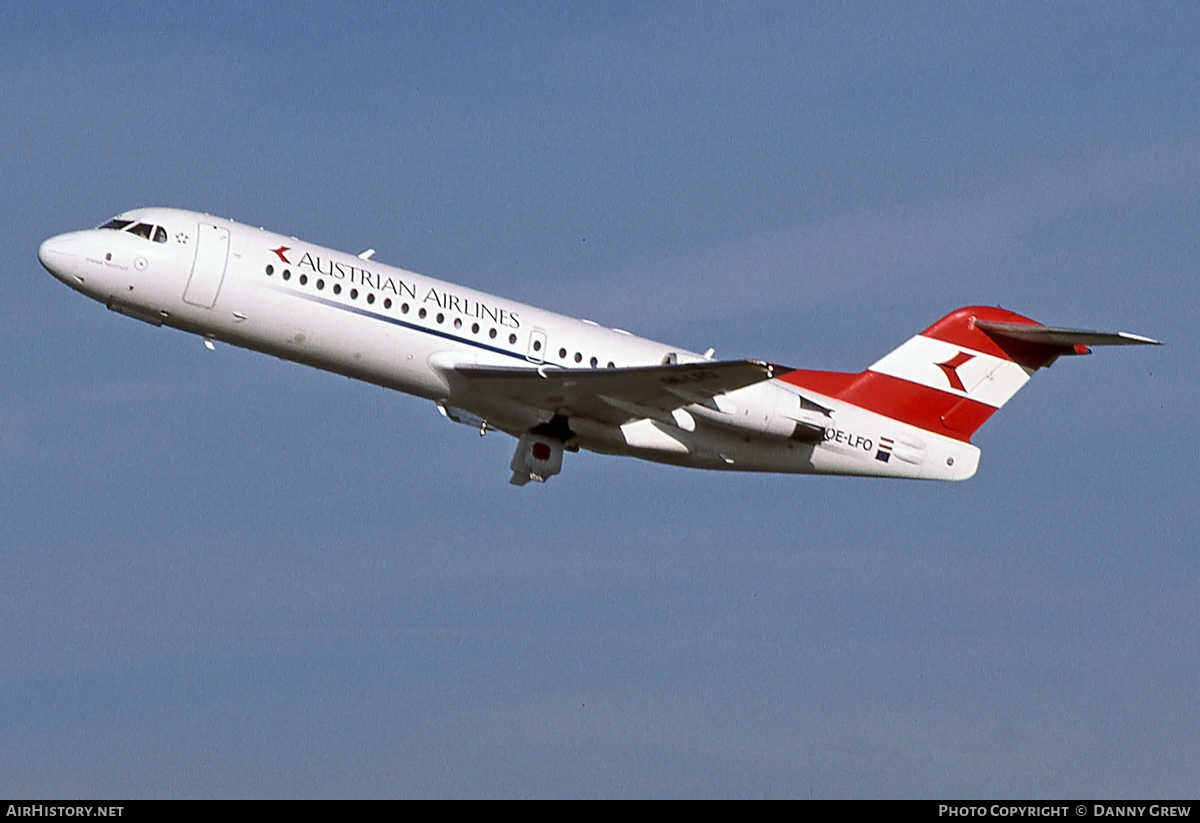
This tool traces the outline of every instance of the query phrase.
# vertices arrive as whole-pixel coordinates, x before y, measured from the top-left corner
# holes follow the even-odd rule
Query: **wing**
[[[776,368],[766,362],[742,360],[609,369],[562,369],[545,366],[538,369],[465,365],[454,366],[454,372],[469,382],[472,389],[491,397],[498,396],[569,417],[583,417],[617,425],[639,418],[660,418],[681,407],[696,403],[715,407],[713,397],[771,378]]]

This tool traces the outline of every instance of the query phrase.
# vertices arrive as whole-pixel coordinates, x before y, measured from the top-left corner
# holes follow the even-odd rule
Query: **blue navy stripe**
[[[316,303],[394,325],[414,331],[427,334],[498,354],[511,357],[522,361],[532,363],[525,355],[439,330],[429,328],[390,316],[304,292],[284,286],[272,285],[272,289]]]

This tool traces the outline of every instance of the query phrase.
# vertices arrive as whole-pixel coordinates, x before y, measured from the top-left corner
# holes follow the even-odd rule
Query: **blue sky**
[[[7,4],[0,16],[0,168],[8,203],[0,234],[7,260],[0,316],[0,792],[31,797],[654,796],[944,797],[1195,796],[1200,759],[1198,625],[1196,354],[1200,197],[1200,13],[1193,4],[523,4],[262,4]],[[981,471],[964,485],[703,473],[589,454],[569,455],[563,475],[538,488],[507,485],[512,440],[447,424],[429,403],[345,379],[120,318],[56,283],[35,260],[39,241],[143,204],[204,210],[351,251],[374,246],[378,260],[727,357],[756,356],[800,367],[857,370],[957,305],[995,303],[1056,325],[1129,330],[1165,339],[1163,349],[1106,351],[1056,364],[980,431]]]

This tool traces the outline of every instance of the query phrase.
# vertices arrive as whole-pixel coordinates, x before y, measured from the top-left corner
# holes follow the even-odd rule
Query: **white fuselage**
[[[604,369],[704,361],[704,356],[583,320],[571,318],[210,215],[173,209],[147,208],[123,213],[120,220],[154,228],[149,237],[106,227],[60,235],[45,241],[38,254],[44,266],[63,283],[121,313],[429,399],[457,418],[467,417],[517,436],[552,417],[554,410],[492,395],[455,376],[454,368],[463,364],[551,369]],[[720,469],[961,479],[974,473],[979,451],[969,444],[953,441],[806,390],[803,395],[831,412],[819,415],[802,409],[798,389],[775,379],[732,391],[679,417],[681,423],[631,416],[622,426],[572,417],[574,447],[690,466]],[[824,441],[805,442],[787,437],[797,421],[808,419],[826,432]],[[872,458],[881,437],[895,443],[903,458],[884,463]]]

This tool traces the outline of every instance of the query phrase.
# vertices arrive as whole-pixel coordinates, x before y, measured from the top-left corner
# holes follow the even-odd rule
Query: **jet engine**
[[[763,382],[714,398],[714,402],[688,406],[687,411],[694,416],[721,425],[744,431],[750,434],[816,443],[824,440],[826,428],[832,424],[832,410],[770,382]]]

